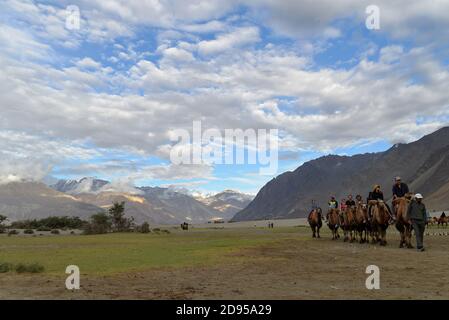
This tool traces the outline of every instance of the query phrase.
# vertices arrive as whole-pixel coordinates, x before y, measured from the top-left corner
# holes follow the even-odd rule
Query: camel
[[[181,224],[181,229],[184,230],[188,230],[189,228],[189,224],[185,222]]]
[[[338,231],[340,221],[339,220],[339,210],[334,208],[330,208],[328,212],[326,217],[327,217],[328,226],[332,233],[332,240],[335,240],[340,238]]]
[[[394,199],[393,204],[395,208],[396,216],[396,228],[400,233],[401,238],[399,248],[403,248],[405,244],[407,248],[413,248],[412,243],[411,245],[412,227],[411,222],[407,214],[409,204],[410,204],[411,195],[409,194],[404,197]]]
[[[344,233],[344,241],[350,241],[351,243],[355,240],[355,236],[354,235],[356,223],[355,222],[355,208],[350,206],[348,206],[345,210],[340,217],[341,221],[341,228],[343,229]]]
[[[389,225],[389,220],[390,218],[386,204],[381,200],[370,200],[368,205],[372,206],[371,210],[372,218],[371,223],[373,235],[373,243],[378,241],[382,247],[387,244],[386,237],[386,231]]]
[[[308,221],[313,233],[313,238],[320,238],[320,229],[322,226],[322,212],[321,208],[317,208],[312,210],[308,217]]]
[[[355,216],[356,227],[356,231],[359,237],[359,243],[363,243],[367,242],[368,224],[369,220],[368,217],[367,206],[360,201],[359,201],[356,207]]]
[[[426,226],[428,227],[432,227],[438,224],[438,220],[440,220],[436,217],[432,217],[426,221]]]
[[[442,217],[438,218],[438,228],[441,224],[442,228],[444,226],[448,227],[449,217]]]

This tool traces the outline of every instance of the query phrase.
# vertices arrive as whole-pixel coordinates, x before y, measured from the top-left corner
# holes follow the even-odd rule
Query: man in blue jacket
[[[424,251],[423,240],[424,233],[427,217],[426,207],[422,201],[423,197],[419,192],[410,203],[408,208],[407,215],[410,219],[416,236],[417,250],[420,251]]]
[[[395,179],[395,183],[392,188],[393,198],[393,199],[398,198],[404,197],[409,191],[408,185],[402,182],[400,177],[396,177]]]

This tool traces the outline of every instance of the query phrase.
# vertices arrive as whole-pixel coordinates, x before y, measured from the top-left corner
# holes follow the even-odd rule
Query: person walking
[[[427,216],[426,208],[423,202],[422,203],[423,197],[420,193],[417,193],[414,198],[411,202],[408,208],[407,215],[411,219],[412,226],[415,232],[417,250],[423,252],[421,251],[425,251],[423,241],[424,234]]]

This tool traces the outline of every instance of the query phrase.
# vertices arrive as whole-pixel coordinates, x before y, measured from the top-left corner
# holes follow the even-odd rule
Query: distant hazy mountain
[[[7,216],[10,221],[14,221],[28,219],[35,219],[44,218],[50,216],[77,216],[84,219],[88,218],[93,214],[98,213],[102,209],[94,205],[83,202],[73,196],[56,191],[48,187],[42,183],[30,182],[14,182],[0,185],[0,214]]]
[[[233,221],[273,218],[305,217],[310,209],[312,199],[316,200],[320,206],[325,207],[330,195],[335,195],[339,200],[350,193],[354,195],[361,194],[365,199],[374,184],[381,184],[386,198],[391,198],[391,190],[393,182],[393,177],[399,175],[408,183],[412,191],[424,193],[428,210],[449,209],[449,128],[445,127],[415,142],[407,144],[397,144],[385,152],[373,153],[351,156],[341,156],[331,155],[319,158],[305,163],[294,171],[284,173],[272,180],[263,187],[252,202],[244,209],[235,215]]]
[[[196,197],[196,199],[204,204],[209,207],[221,212],[222,218],[226,220],[230,220],[235,214],[243,209],[253,200],[254,196],[246,194],[231,190],[227,190],[211,196],[204,197],[200,196]]]
[[[81,200],[81,201],[95,205],[105,210],[109,209],[114,204],[112,203],[125,201],[125,214],[129,217],[133,217],[138,224],[145,222],[161,224],[169,224],[178,223],[179,221],[173,218],[164,210],[160,208],[140,195],[133,195],[124,193],[108,192],[102,192],[100,193],[89,193],[79,194],[75,196],[76,198]]]
[[[174,219],[178,222],[205,223],[214,218],[222,218],[223,216],[221,212],[205,205],[192,197],[192,196],[177,192],[167,188],[151,187],[143,187],[139,190],[145,191],[143,197],[158,208],[163,210],[170,218]]]
[[[132,216],[137,223],[147,222],[161,224],[176,224],[184,222],[197,223],[205,223],[214,218],[223,218],[223,213],[205,205],[187,194],[175,191],[169,188],[148,187],[136,188],[128,186],[122,186],[102,180],[90,178],[84,178],[78,181],[74,180],[59,180],[52,188],[69,194],[81,201],[95,205],[105,209],[109,208],[114,202],[126,201],[125,210],[127,216]]]

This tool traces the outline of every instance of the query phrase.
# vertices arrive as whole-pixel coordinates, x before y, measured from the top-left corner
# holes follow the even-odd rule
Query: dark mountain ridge
[[[283,218],[305,217],[309,212],[312,200],[316,201],[321,207],[325,208],[328,198],[333,194],[339,200],[349,194],[361,194],[365,199],[374,184],[381,184],[386,199],[391,198],[391,190],[394,177],[400,175],[413,191],[423,193],[429,200],[429,207],[437,209],[447,206],[440,200],[433,200],[432,193],[442,189],[449,181],[449,127],[445,127],[414,142],[407,144],[397,144],[384,152],[372,153],[350,156],[327,155],[305,163],[292,172],[286,172],[273,179],[262,188],[252,202],[244,209],[236,214],[232,221]],[[445,198],[440,195],[438,199]]]

